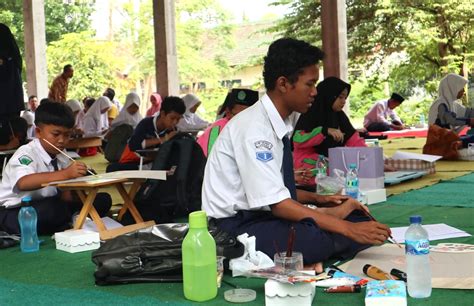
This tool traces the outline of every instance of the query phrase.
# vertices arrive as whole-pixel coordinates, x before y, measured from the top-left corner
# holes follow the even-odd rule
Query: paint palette
[[[467,253],[474,252],[474,245],[470,244],[454,243],[441,243],[439,244],[434,246],[430,246],[430,251],[433,252],[454,253]]]

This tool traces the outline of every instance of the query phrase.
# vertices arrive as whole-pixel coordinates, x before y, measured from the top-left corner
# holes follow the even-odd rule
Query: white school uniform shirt
[[[274,105],[268,96],[264,95],[257,103],[235,116],[224,128],[213,147],[206,165],[202,190],[203,208],[209,217],[218,218],[224,218],[233,216],[240,210],[270,210],[270,205],[274,204],[291,197],[289,190],[284,185],[282,170],[283,154],[283,138],[286,134],[290,137],[300,113],[294,113],[284,120],[282,119]]]
[[[48,172],[55,172],[54,168],[51,163],[52,159],[42,146],[39,139],[34,139],[29,143],[20,147],[13,155],[5,167],[0,185],[0,205],[9,208],[19,206],[22,198],[26,196],[31,196],[32,200],[37,200],[57,195],[57,187],[44,187],[36,190],[28,191],[19,191],[16,185],[19,180],[23,177],[30,174]],[[58,169],[64,169],[69,165],[70,161],[58,153],[56,157],[58,161]]]
[[[390,125],[392,121],[396,121],[402,122],[394,110],[390,109],[388,106],[388,100],[380,100],[375,102],[371,109],[367,113],[364,118],[364,127],[368,127],[371,123],[378,122],[383,122]],[[388,121],[389,117],[391,121]]]

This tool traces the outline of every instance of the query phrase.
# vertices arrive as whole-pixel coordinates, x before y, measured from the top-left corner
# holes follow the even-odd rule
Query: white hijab
[[[450,112],[455,112],[459,116],[465,116],[465,108],[461,103],[456,102],[458,93],[464,88],[468,81],[464,78],[459,75],[452,73],[450,73],[443,78],[440,82],[438,92],[439,96],[433,103],[430,107],[428,121],[429,119],[429,124],[434,124],[438,116],[438,109],[441,104],[445,104]]]
[[[112,131],[115,127],[125,124],[129,125],[135,128],[142,118],[141,114],[137,111],[135,114],[131,115],[127,110],[131,105],[135,105],[140,108],[141,101],[139,96],[135,92],[130,92],[126,97],[125,105],[124,106],[117,117],[112,122],[111,127]]]
[[[73,99],[66,101],[66,104],[73,112],[74,113],[82,110],[82,106],[80,102],[77,100]]]
[[[201,102],[199,98],[193,94],[187,94],[182,98],[186,107],[186,111],[182,118],[178,124],[177,127],[179,131],[187,132],[188,131],[201,130],[206,128],[210,123],[202,119],[196,114],[191,112],[190,109],[194,107],[197,103]]]
[[[111,107],[111,103],[108,97],[102,96],[96,100],[88,110],[84,117],[84,132],[85,136],[91,136],[89,137],[96,136],[102,134],[103,127],[101,123],[102,110],[106,110]]]

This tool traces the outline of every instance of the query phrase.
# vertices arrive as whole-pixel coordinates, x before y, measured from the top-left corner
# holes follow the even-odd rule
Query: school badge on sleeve
[[[262,162],[267,162],[273,160],[273,153],[268,151],[263,151],[265,152],[256,152],[256,156],[257,160],[264,161]]]
[[[28,166],[29,164],[33,162],[33,160],[27,155],[22,155],[22,156],[18,158],[18,159],[20,163],[20,164]]]

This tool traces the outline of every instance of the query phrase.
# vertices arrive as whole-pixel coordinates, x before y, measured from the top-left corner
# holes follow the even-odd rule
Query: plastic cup
[[[299,271],[303,270],[303,258],[302,253],[298,252],[293,252],[291,257],[287,257],[285,252],[279,252],[281,253],[276,253],[274,256],[274,260],[275,266],[283,269],[284,270],[294,270]]]
[[[223,262],[225,258],[224,256],[217,256],[217,287],[220,288],[221,286],[221,282],[223,277],[224,271],[224,264]]]

